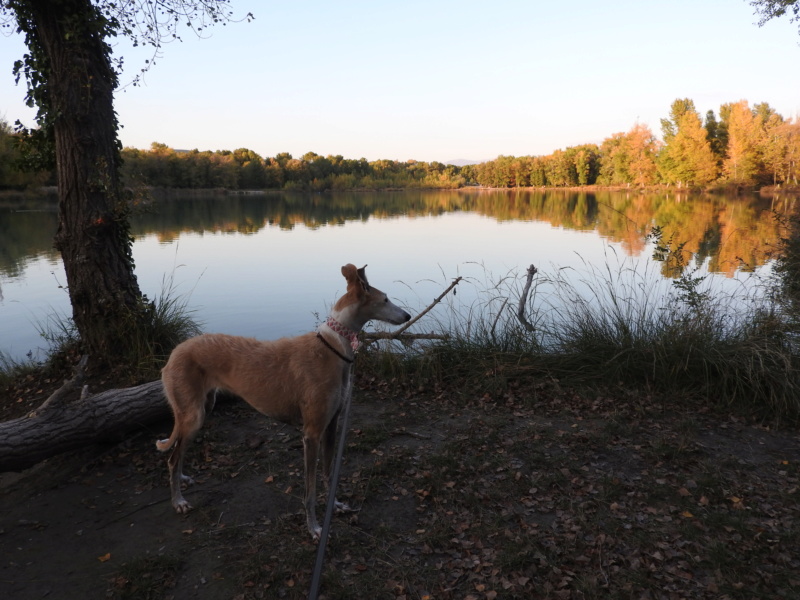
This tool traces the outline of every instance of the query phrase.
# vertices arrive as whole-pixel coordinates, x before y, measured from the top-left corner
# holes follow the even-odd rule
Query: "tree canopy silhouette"
[[[800,26],[800,5],[797,0],[752,0],[750,3],[755,9],[760,18],[758,25],[762,26],[769,21],[775,18],[782,17],[788,14],[790,22],[797,22]]]

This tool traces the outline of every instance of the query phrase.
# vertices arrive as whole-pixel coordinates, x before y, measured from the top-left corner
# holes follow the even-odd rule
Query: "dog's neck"
[[[358,331],[356,331],[347,327],[341,323],[332,316],[329,316],[324,325],[348,341],[353,352],[357,351],[360,345],[360,342],[358,338]]]

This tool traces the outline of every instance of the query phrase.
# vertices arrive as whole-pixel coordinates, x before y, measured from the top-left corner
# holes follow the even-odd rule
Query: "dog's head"
[[[397,325],[407,322],[411,317],[407,312],[392,303],[384,292],[370,286],[365,271],[366,265],[359,269],[352,264],[348,264],[342,267],[341,271],[347,282],[347,293],[337,304],[337,308],[345,308],[339,304],[347,298],[356,299],[361,308],[359,321],[363,323],[373,319],[387,322]]]

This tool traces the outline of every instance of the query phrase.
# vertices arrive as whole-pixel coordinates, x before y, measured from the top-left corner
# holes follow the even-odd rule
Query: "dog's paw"
[[[180,498],[173,501],[173,506],[178,514],[185,514],[192,510],[192,506],[184,498]]]
[[[334,512],[337,514],[351,513],[358,512],[358,510],[352,508],[346,503],[335,501],[334,508]]]
[[[318,542],[321,538],[322,528],[318,525],[309,528],[310,533],[313,541]]]
[[[195,480],[190,476],[181,473],[180,478],[181,483],[187,486],[195,484]]]

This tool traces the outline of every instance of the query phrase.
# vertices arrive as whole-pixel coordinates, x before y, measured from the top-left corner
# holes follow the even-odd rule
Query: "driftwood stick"
[[[431,310],[463,279],[460,275],[459,277],[455,278],[445,291],[441,294],[425,309],[401,327],[392,333],[394,338],[398,336]]]
[[[431,310],[462,280],[461,276],[455,278],[445,291],[440,294],[430,305],[401,327],[393,332],[380,332],[365,334],[364,338],[367,343],[371,343],[379,339],[395,339],[408,340],[412,341],[416,339],[446,339],[447,336],[442,336],[435,334],[408,334],[400,335]]]
[[[421,439],[428,440],[432,439],[431,436],[427,435],[420,434],[403,428],[399,428],[394,430],[394,434],[399,435],[406,435],[417,439]]]
[[[380,340],[395,340],[399,339],[402,342],[412,342],[415,340],[442,340],[447,339],[447,335],[441,335],[434,333],[402,333],[410,327],[424,316],[446,296],[452,289],[458,285],[462,278],[460,276],[455,278],[451,284],[424,310],[399,329],[392,331],[379,331],[372,333],[366,333],[362,334],[365,343],[370,344],[375,341]]]
[[[70,392],[82,386],[85,378],[85,368],[88,361],[88,355],[83,355],[75,368],[75,373],[71,380],[65,380],[63,385],[56,390],[36,409],[35,414],[57,406],[63,403]],[[85,385],[81,395],[81,400],[88,392]]]
[[[535,331],[534,326],[529,322],[525,316],[525,307],[534,275],[539,271],[532,263],[527,270],[527,280],[519,300],[517,315],[518,319],[527,331],[531,332]]]
[[[424,316],[445,297],[452,289],[458,285],[462,278],[461,276],[455,278],[451,284],[428,305],[428,307],[400,328],[394,331],[380,332],[365,334],[364,338],[369,345],[376,340],[394,340],[399,339],[403,341],[426,340],[437,340],[446,339],[448,336],[438,335],[434,333],[404,334],[402,333],[410,327]]]
[[[492,325],[491,330],[492,339],[495,340],[495,333],[497,324],[508,302],[508,298],[505,298],[501,307],[498,311]]]
[[[384,339],[398,339],[402,341],[430,340],[435,339],[446,339],[449,337],[445,334],[425,333],[406,333],[399,335],[394,332],[369,332],[364,334],[364,338],[367,343]]]

